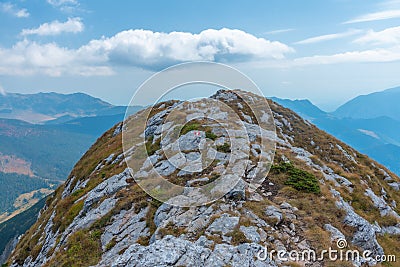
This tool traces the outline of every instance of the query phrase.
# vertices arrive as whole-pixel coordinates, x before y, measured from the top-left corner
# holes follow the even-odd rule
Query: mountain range
[[[400,174],[400,162],[397,155],[400,155],[400,123],[398,115],[400,112],[400,108],[396,101],[400,98],[400,87],[357,97],[340,106],[336,111],[330,113],[322,111],[308,100],[290,100],[286,99],[272,98],[276,102],[291,109],[323,130],[324,130],[363,153],[383,164],[395,173]]]
[[[76,118],[92,116],[97,116],[121,114],[125,113],[126,107],[112,105],[98,98],[93,97],[83,93],[61,94],[52,92],[50,93],[24,94],[14,93],[8,93],[4,95],[0,95],[0,118],[13,119],[21,120],[32,123],[52,123],[58,123],[67,121]]]
[[[400,87],[396,87],[379,92],[372,93],[367,95],[361,95],[347,102],[338,108],[333,114],[338,117],[345,118],[369,119],[371,118],[388,117],[398,121],[400,121],[400,108],[398,104],[398,100],[400,95]]]

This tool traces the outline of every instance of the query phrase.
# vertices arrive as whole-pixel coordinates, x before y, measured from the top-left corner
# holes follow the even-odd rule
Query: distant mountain
[[[52,191],[54,187],[64,181],[75,163],[97,138],[110,127],[124,119],[126,107],[113,105],[85,94],[79,93],[67,95],[52,93],[43,93],[26,95],[9,93],[5,96],[0,95],[0,123],[0,222],[14,216],[32,205],[45,195]],[[130,109],[134,112],[143,107],[134,107]],[[2,117],[19,118],[23,120],[1,118]],[[41,124],[34,124],[27,121],[35,122]]]
[[[372,158],[383,164],[395,173],[400,174],[400,164],[398,157],[400,150],[400,122],[389,117],[381,117],[365,119],[355,118],[346,118],[336,117],[334,113],[327,113],[322,111],[307,100],[290,100],[286,99],[272,98],[275,102],[293,110],[305,119],[310,121],[321,129],[333,135],[337,138],[355,148],[361,152],[366,154]]]
[[[15,93],[8,93],[5,95],[0,95],[0,118],[17,119],[33,123],[40,123],[60,119],[60,122],[79,117],[120,114],[125,112],[125,107],[119,106],[114,106],[98,98],[93,97],[83,93],[64,94],[52,93],[23,94]]]
[[[308,120],[312,120],[326,115],[326,112],[323,111],[313,104],[308,100],[304,99],[302,100],[298,100],[282,99],[274,97],[271,97],[272,100],[280,104],[285,107],[293,110],[298,114],[304,118]]]
[[[360,118],[367,119],[365,118],[389,117],[396,120],[400,120],[400,107],[399,103],[400,97],[400,87],[395,87],[397,88],[388,89],[384,91],[372,93],[371,94],[358,96],[339,107],[333,114],[337,117]]]

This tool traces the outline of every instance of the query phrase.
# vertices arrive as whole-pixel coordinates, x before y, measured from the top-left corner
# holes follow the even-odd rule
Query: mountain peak
[[[276,134],[271,134],[271,129],[264,129],[255,112],[263,111],[245,106],[242,100],[253,101],[256,107],[262,97],[236,91],[219,91],[210,99],[203,101],[207,104],[173,101],[158,104],[132,115],[129,119],[136,124],[118,124],[102,135],[75,166],[68,179],[48,200],[35,225],[23,236],[9,260],[10,266],[110,266],[280,266],[287,263],[274,257],[260,257],[265,247],[279,251],[321,251],[330,247],[335,248],[338,240],[347,241],[350,247],[362,251],[369,250],[373,256],[393,253],[400,244],[396,234],[400,233],[399,200],[399,178],[380,165],[312,125],[290,110],[268,100],[272,116],[264,116],[265,125],[276,125]],[[182,185],[186,192],[193,192],[197,188],[212,183],[223,176],[231,161],[235,184],[228,184],[229,193],[202,205],[183,206],[159,202],[168,188],[151,186],[156,172],[171,182]],[[273,140],[277,147],[273,161],[267,147],[260,146],[264,138]],[[213,160],[203,171],[202,158],[210,157],[212,149],[219,160]],[[252,184],[252,179],[270,167],[270,171],[265,180]],[[329,258],[316,261],[304,260],[305,265],[322,266],[329,263]],[[197,118],[210,115],[220,115],[214,122]],[[376,264],[376,261],[369,262],[353,260],[349,264]],[[123,142],[125,137],[137,138],[127,144]],[[180,147],[180,156],[170,155]],[[239,124],[245,125],[246,132],[240,131]],[[152,191],[146,194],[142,188]],[[248,146],[248,155],[243,151]],[[139,150],[145,148],[144,154]]]

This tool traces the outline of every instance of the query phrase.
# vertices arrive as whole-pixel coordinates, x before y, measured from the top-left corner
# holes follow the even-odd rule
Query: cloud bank
[[[167,33],[144,30],[129,30],[120,32],[111,37],[94,40],[77,49],[70,49],[61,47],[54,43],[41,44],[27,40],[22,41],[7,49],[0,48],[0,56],[3,60],[0,64],[0,74],[25,75],[39,73],[55,76],[64,74],[99,75],[112,74],[112,66],[133,66],[151,70],[158,70],[176,63],[201,60],[221,62],[244,62],[267,59],[284,59],[285,55],[294,51],[291,47],[280,42],[267,40],[263,38],[259,38],[243,31],[223,28],[219,30],[211,29],[205,30],[197,34],[186,32],[173,32]],[[77,32],[81,29],[78,24],[82,21],[71,19],[64,23],[56,22],[46,23],[37,28],[23,31],[23,35],[34,34],[43,35],[58,34],[62,32]]]

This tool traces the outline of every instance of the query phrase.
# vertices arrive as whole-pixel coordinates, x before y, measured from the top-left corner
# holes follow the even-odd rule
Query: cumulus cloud
[[[400,16],[400,9],[390,9],[392,10],[388,10],[371,13],[365,14],[352,19],[344,22],[344,24],[358,23],[363,22],[373,21],[390,19],[397,18],[399,18]]]
[[[64,32],[69,33],[75,33],[82,32],[84,28],[84,24],[82,22],[81,18],[77,17],[75,18],[70,18],[65,22],[60,22],[57,20],[47,23],[41,24],[38,28],[28,29],[23,29],[21,33],[21,35],[38,35],[42,36],[47,35],[58,35]]]
[[[29,13],[26,8],[21,9],[14,5],[15,4],[10,3],[6,2],[8,3],[0,3],[0,10],[5,13],[7,13],[13,16],[20,18],[24,18],[29,17],[30,14]]]
[[[235,62],[257,60],[268,58],[279,59],[284,58],[285,54],[295,51],[283,43],[270,41],[262,38],[258,38],[248,33],[239,30],[223,29],[219,30],[209,29],[196,34],[185,32],[174,32],[168,33],[154,32],[146,30],[130,30],[121,32],[110,38],[103,38],[99,40],[93,40],[86,45],[80,48],[80,52],[87,54],[92,57],[101,56],[105,57],[111,62],[119,64],[125,64],[134,65],[146,68],[159,68],[179,62],[199,60],[206,60],[222,62]]]
[[[363,31],[359,30],[352,29],[345,32],[338,33],[332,34],[323,35],[305,39],[297,42],[294,44],[308,44],[317,43],[325,41],[333,40],[347,37],[355,35],[360,33],[361,32]]]
[[[380,31],[369,30],[366,34],[361,37],[353,41],[356,43],[363,44],[384,45],[400,45],[400,26],[396,26],[398,27],[393,27]]]
[[[291,47],[279,42],[258,38],[248,33],[239,30],[223,29],[219,30],[209,29],[196,34],[185,32],[176,32],[166,33],[143,30],[131,30],[123,31],[111,37],[93,40],[77,49],[70,49],[61,47],[54,43],[42,44],[26,40],[20,42],[9,49],[0,49],[0,74],[11,74],[24,75],[36,73],[42,73],[55,76],[65,73],[88,75],[104,75],[112,73],[112,67],[128,65],[153,70],[158,70],[173,64],[187,61],[206,60],[220,62],[242,62],[269,59],[283,59],[286,54],[294,51]],[[40,26],[35,32],[39,31]]]

